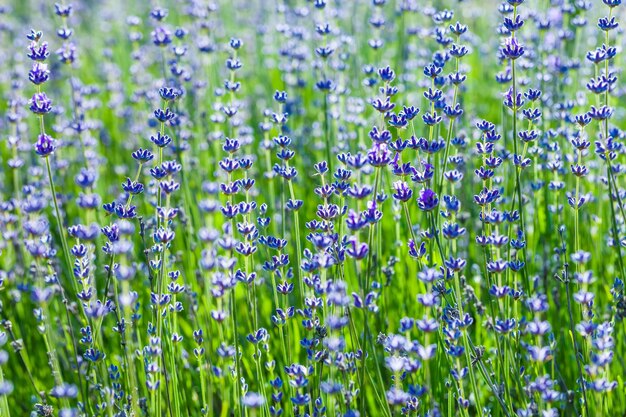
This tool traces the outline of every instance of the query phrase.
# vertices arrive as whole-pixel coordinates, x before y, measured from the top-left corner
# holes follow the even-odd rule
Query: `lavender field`
[[[7,0],[0,8],[0,281],[0,417],[265,417],[472,416],[487,417],[626,416],[626,408],[626,120],[624,9],[620,0],[74,0],[72,4],[47,0]]]

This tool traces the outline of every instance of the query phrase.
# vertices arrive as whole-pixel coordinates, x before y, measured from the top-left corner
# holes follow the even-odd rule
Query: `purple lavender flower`
[[[439,200],[437,194],[432,190],[428,188],[420,190],[419,196],[417,200],[418,206],[421,210],[426,211],[431,211],[435,209],[439,204]]]
[[[29,108],[33,113],[37,115],[42,116],[48,113],[52,110],[52,102],[47,96],[45,92],[41,92],[39,93],[35,93],[32,97],[29,102]]]
[[[39,134],[37,141],[34,145],[36,153],[42,157],[47,157],[53,153],[56,149],[56,141],[47,134]]]

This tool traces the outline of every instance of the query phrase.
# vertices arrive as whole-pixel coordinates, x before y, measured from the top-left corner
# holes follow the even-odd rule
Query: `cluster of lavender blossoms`
[[[0,6],[2,46],[0,149],[0,417],[177,417],[181,416],[310,417],[421,416],[536,417],[618,415],[626,414],[626,182],[626,88],[620,83],[623,61],[622,0],[304,0],[279,2],[243,0],[76,1],[72,4],[35,1]]]

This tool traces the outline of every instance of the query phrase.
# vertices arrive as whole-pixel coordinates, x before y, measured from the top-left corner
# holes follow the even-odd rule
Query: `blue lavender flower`
[[[419,196],[417,200],[419,208],[424,211],[431,211],[435,209],[439,204],[439,200],[437,194],[430,189],[426,188],[420,191]]]

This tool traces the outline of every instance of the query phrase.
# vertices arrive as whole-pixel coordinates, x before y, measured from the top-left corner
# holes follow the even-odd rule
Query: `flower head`
[[[37,141],[34,146],[36,152],[39,156],[46,157],[53,153],[56,149],[56,141],[48,135],[44,134],[39,134]]]
[[[439,203],[438,195],[432,190],[427,188],[421,190],[419,196],[417,200],[419,208],[424,211],[431,211],[437,207]]]

